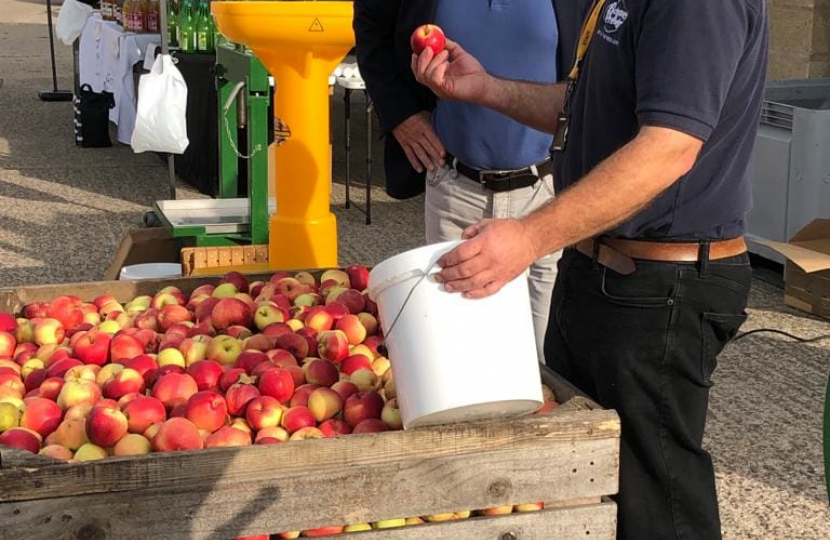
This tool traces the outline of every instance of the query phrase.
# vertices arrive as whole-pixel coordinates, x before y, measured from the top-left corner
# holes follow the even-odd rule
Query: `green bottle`
[[[189,0],[185,0],[181,6],[179,16],[179,39],[178,39],[180,51],[184,53],[192,53],[196,52],[196,28],[194,23],[194,19],[192,15],[192,8]]]
[[[210,53],[214,52],[214,29],[212,23],[213,20],[207,2],[199,2],[199,16],[197,26],[197,48],[200,53]]]
[[[179,47],[178,38],[178,16],[175,3],[171,1],[167,5],[168,12],[167,17],[168,46],[175,48]]]

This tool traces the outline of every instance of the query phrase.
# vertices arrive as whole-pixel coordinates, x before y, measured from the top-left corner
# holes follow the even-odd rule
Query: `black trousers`
[[[683,264],[636,261],[636,272],[624,277],[572,249],[567,249],[560,262],[545,347],[547,364],[605,407],[619,411],[622,427],[618,529],[618,540],[721,540],[721,532],[713,467],[710,455],[701,447],[716,357],[746,319],[745,309],[751,282],[751,270],[747,254],[723,260]]]

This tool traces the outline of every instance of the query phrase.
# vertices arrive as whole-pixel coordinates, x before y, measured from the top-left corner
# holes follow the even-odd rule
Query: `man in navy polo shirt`
[[[412,100],[423,88],[413,79],[409,62],[410,20],[432,21],[482,61],[488,71],[502,78],[548,83],[559,81],[557,50],[560,42],[555,5],[566,2],[550,0],[432,0],[420,2],[402,2],[398,0],[356,0],[355,5],[355,29],[360,69],[381,121],[381,125],[402,148],[412,168],[419,172],[426,171],[425,224],[427,244],[459,239],[464,229],[484,218],[521,218],[553,198],[554,192],[550,154],[551,136],[480,105],[449,100]],[[551,297],[560,251],[540,257],[530,265],[528,278],[539,361],[544,361],[543,350]],[[404,63],[395,62],[393,52],[399,36],[406,37]],[[387,157],[387,176],[396,169]],[[569,6],[566,10],[566,15],[575,9]]]
[[[496,78],[455,42],[437,56],[427,51],[411,60],[416,77],[444,99],[457,99],[487,106],[538,129],[555,133],[554,153],[557,199],[523,220],[485,220],[464,231],[467,242],[443,258],[440,278],[448,289],[476,298],[490,295],[519,274],[538,256],[565,248],[554,292],[545,349],[547,363],[607,407],[617,409],[622,419],[618,540],[719,540],[721,536],[712,460],[702,446],[711,379],[719,352],[743,322],[752,277],[743,237],[745,216],[751,206],[748,168],[759,118],[767,61],[768,35],[765,0],[595,0],[569,85],[532,84]]]

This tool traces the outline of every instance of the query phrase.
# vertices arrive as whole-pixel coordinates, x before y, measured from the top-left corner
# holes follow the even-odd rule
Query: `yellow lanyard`
[[[579,76],[581,66],[590,44],[598,23],[599,16],[608,0],[595,0],[593,7],[583,27],[580,39],[578,45],[577,53],[574,65],[568,77],[570,81],[576,81]]]

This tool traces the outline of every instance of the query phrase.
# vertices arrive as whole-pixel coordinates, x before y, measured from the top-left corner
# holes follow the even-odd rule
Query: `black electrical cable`
[[[821,335],[813,338],[805,338],[797,336],[781,330],[765,328],[761,328],[745,332],[738,335],[732,340],[733,342],[738,341],[744,338],[757,333],[771,333],[781,335],[802,343],[808,344],[830,339],[830,334]]]

